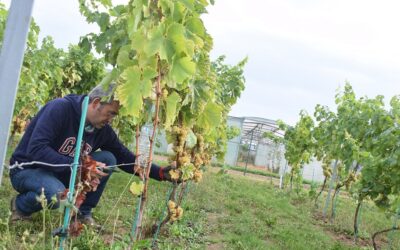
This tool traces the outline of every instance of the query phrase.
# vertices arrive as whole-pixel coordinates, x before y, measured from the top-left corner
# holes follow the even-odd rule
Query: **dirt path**
[[[260,175],[250,173],[246,173],[246,175],[244,175],[244,172],[233,170],[229,169],[228,171],[227,169],[227,173],[235,177],[236,178],[245,178],[253,180],[267,182],[272,183],[275,187],[279,187],[279,180],[278,178]],[[214,173],[220,172],[221,168],[211,167],[208,169]]]
[[[216,232],[216,231],[213,227],[219,223],[219,218],[223,217],[223,215],[215,213],[208,213],[207,216],[207,224],[214,230],[211,230],[211,235],[210,233],[207,237],[208,244],[206,247],[207,250],[213,250],[224,249],[225,247],[223,241],[223,237],[220,233]]]

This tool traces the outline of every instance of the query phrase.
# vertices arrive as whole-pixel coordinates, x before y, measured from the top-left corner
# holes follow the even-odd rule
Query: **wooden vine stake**
[[[140,240],[140,233],[142,229],[142,226],[144,211],[147,199],[147,194],[149,179],[150,171],[152,163],[153,158],[152,156],[154,141],[159,120],[159,115],[161,95],[162,94],[161,89],[161,78],[160,61],[158,58],[158,74],[156,82],[155,90],[156,94],[155,113],[153,123],[153,129],[151,137],[149,138],[150,142],[150,146],[147,164],[144,175],[144,187],[143,191],[141,195],[141,199],[138,218],[134,234],[135,240]]]
[[[137,124],[136,126],[135,141],[135,156],[136,154],[135,163],[133,169],[134,173],[138,173],[139,176],[142,182],[144,182],[144,176],[142,167],[140,164],[140,153],[139,149],[140,137],[140,124]],[[134,219],[132,226],[131,239],[131,244],[137,237],[138,239],[138,233],[136,229],[138,219],[136,213]],[[140,202],[141,197],[139,195],[139,204]]]

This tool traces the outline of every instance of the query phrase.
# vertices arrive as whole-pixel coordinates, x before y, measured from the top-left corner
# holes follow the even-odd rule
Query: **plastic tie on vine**
[[[52,237],[57,237],[55,236],[62,237],[67,237],[68,235],[67,231],[65,229],[64,231],[62,227],[58,227],[60,228],[57,228],[53,230],[52,231],[51,233]]]
[[[68,201],[67,199],[62,199],[64,200],[60,200],[60,204],[58,209],[59,209],[60,212],[63,212],[66,207],[67,207],[74,211],[74,212],[78,212],[79,210],[73,203]]]

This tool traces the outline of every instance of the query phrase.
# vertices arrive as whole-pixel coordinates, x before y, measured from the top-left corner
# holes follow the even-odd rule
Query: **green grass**
[[[297,194],[277,189],[267,182],[257,181],[240,176],[231,176],[224,174],[218,174],[208,171],[200,184],[191,184],[182,206],[184,210],[183,219],[175,224],[168,225],[161,231],[157,244],[159,249],[371,249],[370,237],[373,232],[392,226],[392,222],[372,204],[367,203],[363,208],[360,226],[360,243],[356,246],[352,240],[352,225],[355,203],[349,198],[341,197],[337,206],[337,217],[333,224],[318,218],[321,208],[315,209],[311,200],[305,193]],[[128,192],[122,192],[132,177],[124,173],[114,173],[98,206],[93,213],[99,223],[105,223],[105,229],[99,234],[89,229],[80,236],[72,240],[71,245],[80,249],[125,249],[129,244],[129,234],[137,198]],[[60,214],[56,211],[46,212],[45,247],[39,233],[43,231],[42,218],[42,213],[35,214],[33,223],[21,222],[8,227],[6,221],[9,208],[9,199],[16,194],[10,185],[8,176],[4,176],[3,184],[0,188],[0,249],[51,249],[50,231],[59,225]],[[165,207],[166,196],[171,184],[163,182],[150,181],[149,200],[145,223],[146,231],[158,221]],[[393,249],[400,249],[399,234],[395,233],[392,238]],[[139,243],[144,247],[151,243],[152,237],[148,236],[145,241]],[[388,247],[388,241],[380,241],[383,247]],[[323,196],[320,200],[320,208],[324,201]],[[21,241],[24,236],[25,244]]]

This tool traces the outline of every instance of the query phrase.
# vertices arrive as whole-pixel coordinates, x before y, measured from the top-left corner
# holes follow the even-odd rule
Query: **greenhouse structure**
[[[224,165],[242,167],[246,170],[251,169],[273,172],[280,175],[290,172],[290,167],[287,163],[284,156],[285,150],[283,144],[278,144],[265,137],[265,133],[272,133],[283,138],[283,133],[279,128],[276,121],[270,119],[255,117],[240,117],[228,116],[228,126],[235,127],[240,131],[239,135],[228,142],[227,149],[224,160]],[[304,166],[303,171],[303,178],[312,181],[323,181],[321,163],[315,160]],[[159,154],[173,154],[172,145],[168,145],[164,132],[160,131],[157,141],[155,152]],[[145,127],[141,130],[143,135],[148,136],[150,127]],[[141,150],[146,152],[145,147]]]
[[[283,132],[279,128],[276,121],[269,119],[257,117],[239,117],[229,116],[228,121],[228,126],[234,126],[240,129],[240,135],[232,139],[228,143],[228,145],[224,163],[231,166],[242,166],[246,169],[250,165],[257,169],[262,169],[277,173],[281,175],[290,171],[290,167],[287,163],[284,156],[285,150],[283,145],[276,143],[265,137],[265,133],[272,133],[283,138]],[[307,164],[303,168],[303,178],[312,181],[322,181],[323,177],[321,163],[316,160],[314,160]]]

